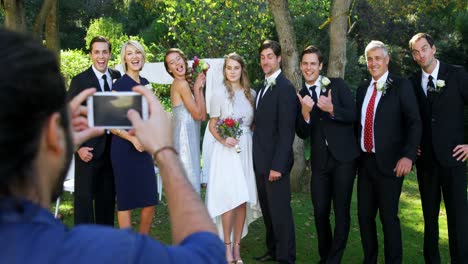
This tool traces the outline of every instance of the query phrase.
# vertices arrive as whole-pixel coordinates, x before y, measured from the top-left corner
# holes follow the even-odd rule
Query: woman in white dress
[[[258,201],[252,157],[252,135],[251,126],[253,118],[255,92],[251,89],[244,60],[237,53],[231,53],[225,59],[223,70],[225,89],[220,93],[213,95],[210,106],[210,114],[209,129],[216,140],[211,157],[209,177],[206,196],[208,210],[218,228],[219,235],[223,239],[226,246],[226,256],[228,263],[243,263],[240,254],[240,241],[247,233],[248,225],[261,215],[260,207]],[[222,138],[218,133],[216,127],[217,120],[228,118],[242,118],[243,122],[241,126],[243,133],[239,139],[231,138]],[[239,145],[241,152],[237,153],[234,145]]]

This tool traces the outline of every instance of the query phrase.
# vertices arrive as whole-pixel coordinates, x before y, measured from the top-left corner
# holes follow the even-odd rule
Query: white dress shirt
[[[305,84],[306,87],[312,99],[313,97],[311,90],[310,92],[310,87],[314,85],[316,86],[315,88],[315,92],[317,96],[317,101],[320,96],[321,90],[321,80],[322,76],[320,75],[317,79],[314,84],[310,85],[306,83]],[[315,103],[317,103],[316,101]]]
[[[112,90],[112,78],[108,69],[106,67],[106,71],[105,74],[99,71],[92,65],[92,67],[93,71],[99,82],[101,91],[104,92],[105,92],[104,87],[104,78],[103,80],[102,76],[105,75],[107,76],[106,79],[110,89]],[[96,88],[97,90],[97,87]]]
[[[427,73],[423,70],[422,71],[422,76],[421,85],[425,94],[426,94],[427,97],[427,85],[429,80],[429,76],[432,76],[434,85],[434,87],[437,87],[436,84],[440,64],[438,60],[436,60],[436,66],[431,74]]]
[[[362,128],[361,131],[360,144],[362,151],[366,152],[366,150],[364,146],[364,133],[367,107],[372,96],[375,82],[383,84],[387,81],[388,76],[389,72],[388,71],[385,73],[377,80],[372,79],[368,88],[367,89],[366,93],[361,110],[361,120],[360,120]],[[374,121],[375,119],[375,113],[380,100],[382,96],[382,92],[377,90],[373,112],[374,112]],[[375,153],[375,141],[374,132],[375,134],[374,126],[374,122],[372,122],[372,131],[373,133],[372,137],[373,145],[372,152]]]

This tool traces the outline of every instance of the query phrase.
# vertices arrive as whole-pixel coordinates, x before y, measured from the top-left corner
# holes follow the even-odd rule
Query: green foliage
[[[298,52],[300,53],[306,46],[313,45],[319,48],[325,56],[328,54],[329,46],[329,35],[328,28],[326,27],[320,30],[319,27],[328,17],[329,15],[331,0],[309,1],[293,0],[295,1],[289,1],[290,10],[296,32]],[[326,65],[324,65],[323,72],[326,72]],[[324,62],[328,62],[326,58]]]
[[[69,87],[70,82],[73,77],[79,73],[83,71],[90,66],[91,62],[88,55],[83,53],[81,50],[75,50],[71,50],[61,51],[61,71],[64,77],[67,87]]]
[[[0,24],[4,25],[2,24],[4,24],[5,14],[4,9],[2,8],[0,8]]]
[[[461,41],[464,55],[465,54],[467,54],[468,48],[468,6],[467,9],[458,13],[455,19],[455,28],[461,38]],[[468,58],[467,56],[463,57],[465,58],[464,65],[468,67]]]
[[[166,111],[170,112],[171,110],[170,91],[170,85],[159,84],[151,83],[153,91],[153,92],[158,98]]]
[[[231,0],[224,1],[192,0],[181,0],[179,1],[166,1],[167,4],[162,21],[169,29],[168,36],[163,40],[167,43],[182,49],[190,58],[196,55],[202,58],[210,58],[223,57],[224,55],[234,51],[243,56],[247,63],[250,77],[255,77],[260,76],[259,71],[257,50],[261,40],[272,37],[274,25],[267,8],[267,2],[264,0],[239,0],[235,1]]]
[[[155,18],[160,16],[162,9],[164,5],[162,1],[140,0],[131,1],[130,2],[126,11],[119,21],[124,24],[124,32],[129,35],[137,35],[141,33],[142,29],[146,28],[151,25]]]
[[[468,66],[466,53],[463,48],[463,40],[462,35],[456,32],[456,14],[466,12],[466,0],[464,6],[460,0],[426,1],[414,1],[410,2],[403,0],[370,0],[366,1],[359,1],[356,10],[358,17],[358,23],[356,28],[350,36],[358,42],[358,50],[362,53],[368,42],[373,39],[380,40],[387,44],[390,48],[391,54],[390,70],[401,75],[406,76],[418,69],[411,56],[408,49],[408,42],[411,37],[418,32],[426,32],[430,34],[435,38],[438,55],[437,56],[446,62]],[[368,75],[365,68],[362,75]],[[459,21],[464,21],[461,17]]]
[[[354,94],[363,78],[363,74],[366,70],[366,64],[359,63],[359,59],[360,55],[357,47],[358,47],[357,43],[353,40],[349,40],[347,43],[347,63],[345,69],[345,80],[350,87]]]

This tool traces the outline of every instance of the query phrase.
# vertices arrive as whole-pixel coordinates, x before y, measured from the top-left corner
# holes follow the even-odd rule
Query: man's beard
[[[52,201],[57,200],[58,196],[59,198],[63,192],[63,185],[67,175],[69,168],[73,155],[73,143],[71,135],[71,131],[66,124],[64,128],[65,138],[65,154],[63,166],[58,177],[54,187],[52,190]]]

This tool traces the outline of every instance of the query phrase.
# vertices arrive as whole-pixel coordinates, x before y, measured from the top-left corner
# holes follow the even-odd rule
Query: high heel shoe
[[[236,261],[232,263],[239,264],[244,264],[244,263],[240,257],[240,242],[238,244],[237,241],[234,245],[235,248],[237,246],[239,248],[238,250],[238,254],[239,255],[235,256],[237,254],[234,254],[237,251],[233,250],[233,255],[233,256],[235,260]]]
[[[232,251],[231,244],[233,243],[229,242],[224,242],[224,243],[226,247],[226,252],[231,252],[231,257],[232,255]],[[236,262],[236,260],[232,259],[229,260],[226,255],[227,264],[235,264]]]

